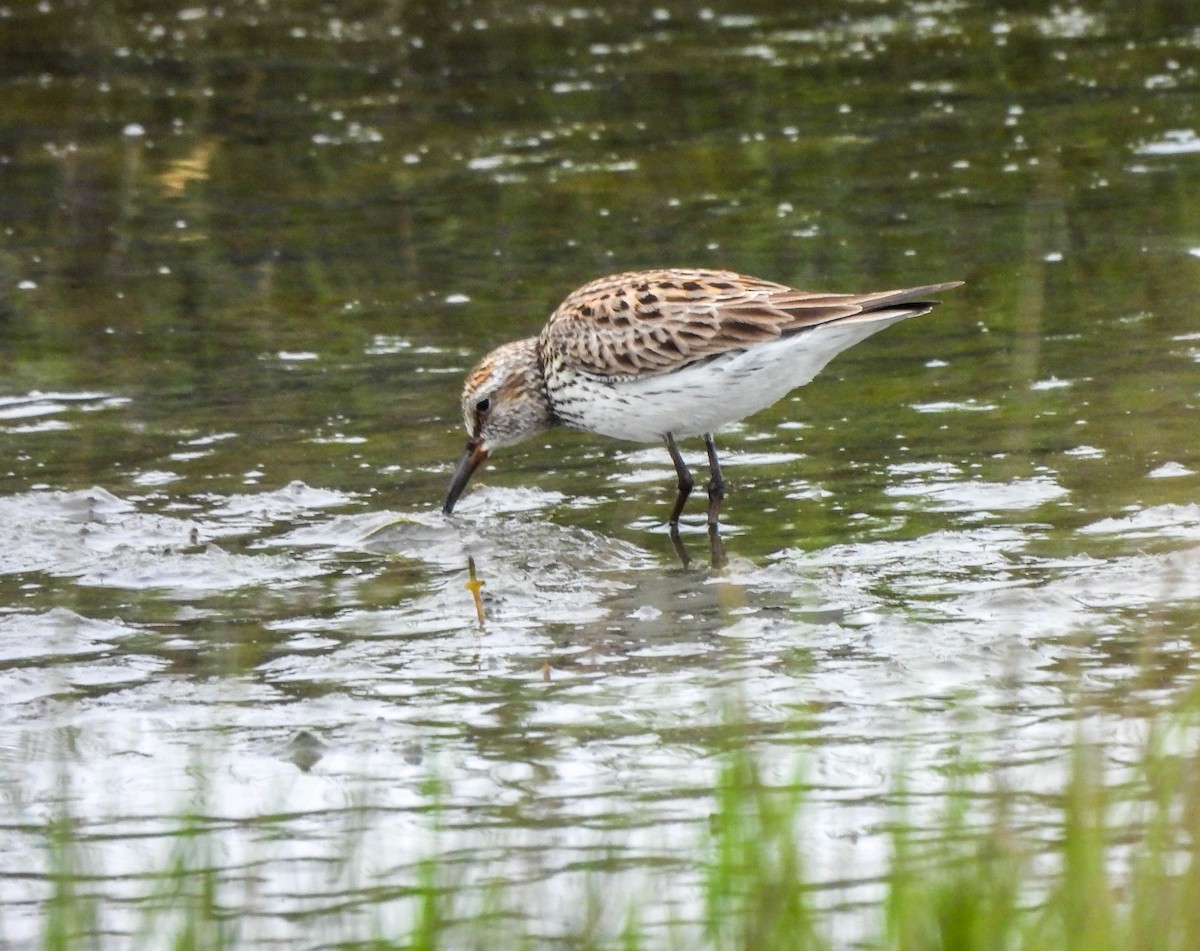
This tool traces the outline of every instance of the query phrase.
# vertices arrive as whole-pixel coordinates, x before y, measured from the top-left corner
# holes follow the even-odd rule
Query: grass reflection
[[[535,947],[789,951],[855,946],[883,951],[958,951],[1186,949],[1200,942],[1200,872],[1192,845],[1200,835],[1200,815],[1192,793],[1200,774],[1195,705],[1187,711],[1158,717],[1133,760],[1081,729],[1056,786],[1038,793],[1011,788],[1001,768],[986,766],[965,752],[945,765],[946,786],[937,794],[909,791],[902,767],[895,779],[886,829],[863,829],[863,835],[881,834],[889,857],[868,902],[837,903],[837,883],[813,886],[805,860],[824,833],[813,819],[803,781],[767,779],[777,771],[743,745],[726,755],[714,787],[705,794],[713,809],[706,829],[680,862],[678,845],[630,864],[612,847],[578,869],[528,877],[508,872],[487,828],[453,829],[446,810],[450,788],[433,778],[421,787],[421,826],[408,856],[376,855],[369,807],[350,808],[321,892],[309,894],[306,911],[284,911],[315,884],[300,879],[281,890],[256,876],[254,859],[230,866],[224,833],[231,823],[213,816],[200,769],[193,803],[166,825],[169,846],[159,864],[123,870],[136,895],[104,896],[94,886],[110,874],[99,858],[112,835],[85,827],[64,808],[42,827],[45,867],[41,946],[50,949],[105,947],[208,949],[257,946],[301,926],[309,946],[385,949]],[[264,847],[287,840],[288,816],[266,816],[241,824]]]

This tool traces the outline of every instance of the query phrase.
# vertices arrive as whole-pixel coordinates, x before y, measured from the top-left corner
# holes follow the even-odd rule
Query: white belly
[[[882,319],[840,321],[727,354],[672,372],[633,380],[603,381],[579,375],[561,380],[550,392],[556,408],[566,425],[619,439],[642,442],[657,442],[667,433],[682,436],[710,433],[774,404],[793,389],[809,382],[835,355],[897,321],[924,311],[924,309]]]

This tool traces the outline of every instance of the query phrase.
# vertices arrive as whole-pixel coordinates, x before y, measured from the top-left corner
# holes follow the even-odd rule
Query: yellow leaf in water
[[[170,162],[166,170],[157,176],[158,183],[167,196],[174,197],[180,196],[191,183],[208,180],[211,160],[217,149],[217,140],[210,139],[197,144],[190,155]]]

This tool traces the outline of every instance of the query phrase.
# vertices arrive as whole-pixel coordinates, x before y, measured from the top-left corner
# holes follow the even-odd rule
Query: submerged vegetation
[[[329,906],[313,918],[312,946],[394,949],[568,947],[586,949],[710,948],[714,951],[760,951],[857,947],[879,951],[1058,951],[1174,951],[1200,947],[1200,873],[1195,846],[1200,837],[1200,761],[1194,710],[1152,723],[1134,761],[1080,730],[1057,790],[1035,794],[1006,786],[1001,772],[964,757],[947,769],[948,783],[938,794],[913,795],[898,778],[884,839],[889,852],[872,901],[830,916],[826,884],[816,888],[806,874],[805,857],[823,830],[813,822],[803,782],[769,783],[761,759],[743,747],[726,755],[710,799],[713,813],[689,863],[649,868],[645,886],[632,895],[609,889],[622,871],[601,861],[590,867],[573,895],[551,877],[535,883],[476,878],[462,857],[486,853],[486,841],[461,841],[444,851],[440,783],[427,784],[423,843],[382,875],[364,869],[379,858],[351,825],[331,882],[375,876],[374,902],[367,910],[331,892]],[[172,847],[160,868],[139,871],[139,880],[154,886],[126,907],[132,927],[114,927],[113,909],[90,893],[89,839],[66,811],[44,824],[48,894],[40,946],[47,949],[114,947],[115,932],[124,948],[214,949],[253,946],[265,936],[262,924],[276,915],[268,895],[255,893],[253,869],[235,883],[216,857],[219,820],[205,818],[202,794],[175,821]],[[692,899],[663,914],[667,896],[680,894],[680,881],[690,881]]]

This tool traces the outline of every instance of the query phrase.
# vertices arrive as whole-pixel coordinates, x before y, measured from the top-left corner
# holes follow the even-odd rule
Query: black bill
[[[452,478],[443,507],[444,514],[450,514],[460,495],[465,488],[474,472],[488,458],[488,451],[479,444],[473,441],[468,441],[466,449],[457,466]]]

